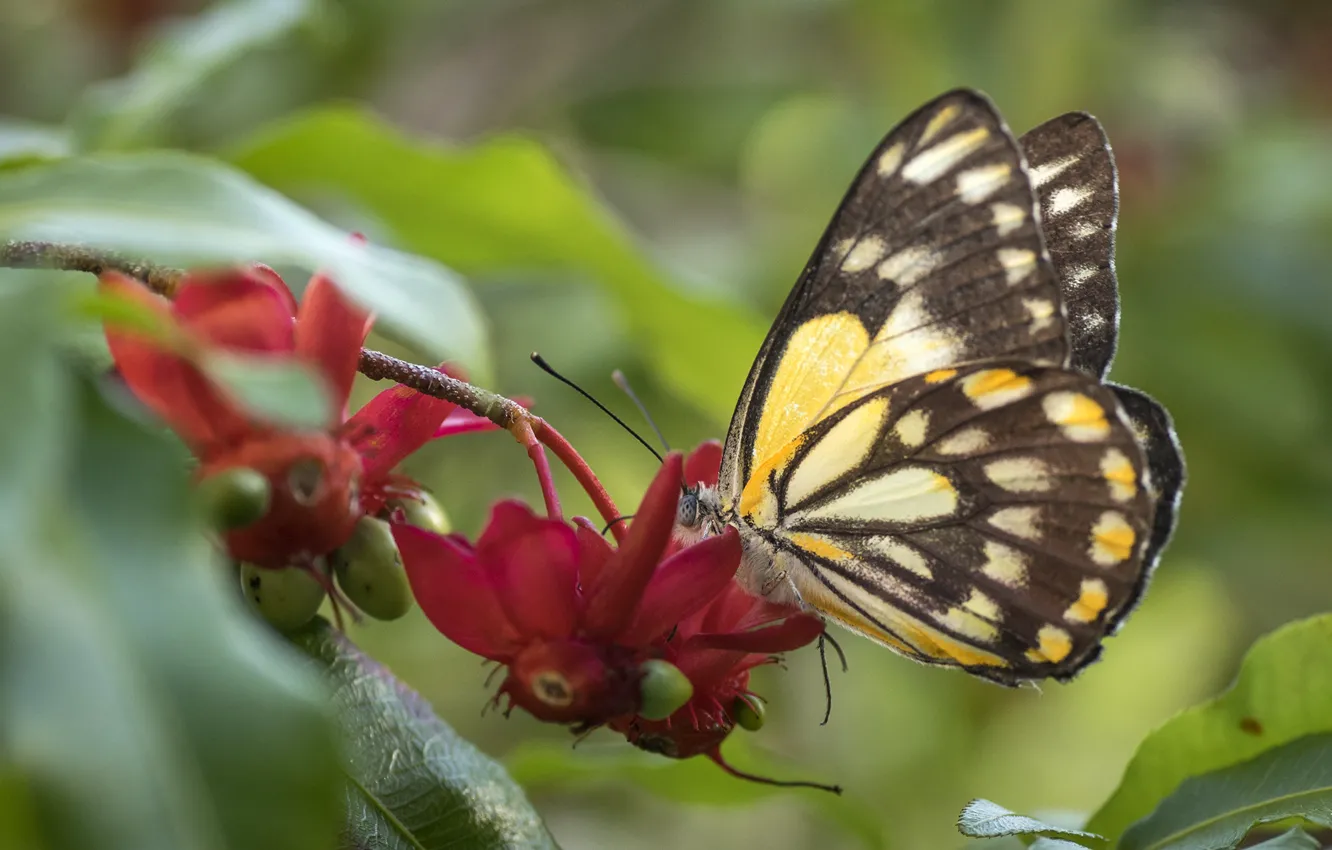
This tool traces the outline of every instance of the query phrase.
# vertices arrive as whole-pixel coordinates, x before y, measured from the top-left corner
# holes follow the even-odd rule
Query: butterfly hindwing
[[[1108,139],[1097,120],[1086,113],[1068,113],[1046,122],[1022,136],[1020,140],[1027,157],[1031,179],[1040,200],[1043,235],[1057,275],[1068,318],[1072,366],[1098,378],[1105,378],[1115,351],[1119,318],[1119,303],[1114,264],[1115,233],[1118,214],[1118,191],[1117,172]]]
[[[804,601],[847,626],[923,662],[964,667],[978,675],[1008,684],[1044,677],[1068,678],[1096,657],[1101,637],[1138,595],[1154,539],[1155,503],[1148,489],[1148,462],[1114,390],[1077,371],[1016,361],[994,361],[915,376],[861,398],[809,430],[747,487],[738,505],[742,536],[761,540]]]
[[[1055,275],[1039,231],[1037,205],[1022,150],[990,102],[976,92],[956,91],[939,97],[906,119],[881,142],[852,184],[770,332],[750,372],[727,435],[720,485],[723,503],[736,499],[755,467],[798,434],[858,398],[910,376],[962,362],[1010,355],[1040,364],[1062,365],[1069,354],[1065,319]]]

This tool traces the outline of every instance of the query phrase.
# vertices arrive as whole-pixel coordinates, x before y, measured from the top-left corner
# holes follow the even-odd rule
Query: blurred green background
[[[441,639],[421,617],[356,629],[353,637],[427,697],[462,734],[511,764],[565,848],[685,846],[796,848],[957,846],[953,817],[974,796],[1028,812],[1091,811],[1111,792],[1140,737],[1176,711],[1223,688],[1252,638],[1289,619],[1326,609],[1332,594],[1332,64],[1332,6],[1321,0],[1218,2],[991,0],[987,3],[847,0],[486,0],[279,0],[233,3],[173,56],[160,49],[163,28],[207,5],[189,0],[0,0],[0,139],[53,153],[69,143],[61,121],[82,144],[111,149],[182,147],[225,157],[336,222],[425,254],[437,239],[467,279],[491,323],[495,390],[527,396],[578,448],[629,512],[656,463],[608,420],[527,362],[533,349],[634,422],[636,414],[608,377],[623,368],[676,448],[721,435],[754,349],[859,164],[881,135],[918,104],[955,85],[986,90],[1018,133],[1065,110],[1090,110],[1108,129],[1121,170],[1118,270],[1123,302],[1121,345],[1112,378],[1150,391],[1174,413],[1190,466],[1179,531],[1142,605],[1097,664],[1072,684],[1013,691],[916,665],[848,636],[849,675],[833,674],[834,715],[822,728],[823,683],[812,649],[756,675],[756,689],[771,700],[769,725],[736,758],[784,777],[835,781],[847,787],[847,804],[830,806],[813,791],[761,795],[713,781],[713,767],[622,758],[625,744],[597,735],[570,752],[565,730],[479,712],[488,697],[478,660]],[[536,140],[619,222],[605,244],[539,246],[514,238],[483,249],[533,258],[514,266],[465,257],[487,222],[448,222],[448,182],[411,193],[412,161],[363,161],[356,146],[335,147],[318,168],[278,141],[286,115],[335,102],[365,104],[425,153],[516,134]],[[493,499],[514,494],[540,502],[527,458],[505,435],[462,436],[429,446],[408,464],[469,534],[478,530]],[[549,208],[549,188],[517,180],[498,218]],[[591,512],[567,476],[560,491],[573,512]],[[156,62],[163,87],[134,76]],[[543,263],[566,249],[594,260]]]

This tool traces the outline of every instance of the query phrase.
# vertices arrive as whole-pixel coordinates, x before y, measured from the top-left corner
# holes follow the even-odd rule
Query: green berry
[[[239,572],[242,589],[250,606],[279,631],[288,632],[296,630],[314,618],[326,595],[325,587],[312,575],[302,568],[265,569],[249,563],[242,563]]]
[[[693,695],[693,683],[674,665],[662,659],[651,659],[639,666],[642,673],[640,682],[641,704],[638,714],[647,720],[664,720],[685,705]]]
[[[197,485],[196,494],[211,524],[219,530],[226,531],[248,526],[262,518],[268,511],[271,500],[271,489],[268,479],[255,469],[244,467],[233,467],[217,473],[201,480]]]
[[[731,712],[737,725],[748,731],[758,731],[765,723],[765,708],[762,701],[753,695],[746,694],[737,697],[732,703]]]
[[[339,585],[349,601],[366,614],[379,620],[395,620],[410,611],[413,599],[401,558],[388,522],[366,515],[359,520],[350,539],[328,556]]]
[[[402,511],[406,523],[442,535],[450,534],[451,526],[449,518],[437,501],[429,493],[421,492],[420,499],[406,497],[390,500],[387,505],[389,513],[398,508]]]

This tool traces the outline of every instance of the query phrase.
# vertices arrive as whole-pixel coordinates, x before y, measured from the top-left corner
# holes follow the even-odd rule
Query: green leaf
[[[1093,833],[1059,827],[1028,816],[1019,815],[989,800],[977,799],[966,805],[958,817],[957,827],[962,834],[972,838],[989,838],[1018,835],[1089,839],[1100,841],[1102,837]]]
[[[70,155],[72,146],[67,134],[62,129],[6,117],[0,119],[0,168],[18,166],[45,159],[57,159]]]
[[[259,418],[297,428],[321,429],[328,426],[334,407],[327,385],[307,366],[294,360],[213,351],[201,362],[204,370],[250,412]]]
[[[0,356],[21,350],[23,367],[0,374],[8,415],[0,421],[0,543],[0,746],[6,787],[6,825],[12,822],[41,839],[34,844],[47,850],[95,847],[111,850],[326,850],[335,833],[338,809],[335,739],[319,680],[287,646],[261,631],[243,611],[192,511],[185,458],[178,443],[124,419],[110,409],[96,390],[73,379],[56,355],[60,293],[39,273],[2,273],[0,288]]]
[[[553,848],[557,846],[523,792],[502,767],[460,737],[431,711],[430,706],[323,620],[293,636],[293,640],[325,668],[334,690],[333,701],[346,741],[344,768],[349,782],[347,797],[348,812],[342,847],[384,850],[485,850],[489,848]]]
[[[1227,850],[1236,846],[1254,825],[1298,817],[1322,826],[1332,826],[1332,733],[1295,740],[1266,752],[1252,760],[1214,772],[1187,779],[1148,816],[1128,829],[1119,843],[1120,850]]]
[[[1130,762],[1116,791],[1089,821],[1086,828],[1114,840],[1133,822],[1143,817],[1188,777],[1213,772],[1305,735],[1332,730],[1332,615],[1323,615],[1287,625],[1257,641],[1244,659],[1232,688],[1215,699],[1182,712],[1144,739]]]
[[[409,138],[365,113],[348,108],[314,112],[280,125],[257,138],[232,157],[239,166],[271,186],[292,193],[314,189],[343,193],[373,212],[409,248],[471,276],[499,276],[528,271],[551,281],[576,276],[593,280],[615,299],[629,321],[630,332],[646,344],[646,361],[672,389],[721,421],[728,421],[746,372],[761,342],[764,327],[749,313],[732,305],[680,291],[649,262],[622,225],[536,141],[519,137],[496,137],[474,147],[449,148]]]
[[[1252,845],[1250,850],[1320,850],[1322,843],[1299,827],[1295,827],[1286,832],[1272,838],[1259,844]]]
[[[529,741],[516,746],[504,760],[512,776],[527,789],[584,787],[595,788],[617,787],[628,783],[674,803],[713,806],[749,806],[776,796],[808,806],[869,848],[884,846],[882,822],[878,812],[848,794],[840,796],[807,788],[784,788],[750,782],[731,777],[705,757],[675,760],[639,751],[618,740],[609,745],[581,744],[576,751],[568,744]],[[790,768],[760,757],[734,737],[726,746],[726,759],[747,771],[789,779]]]
[[[283,41],[299,28],[308,25],[323,5],[317,0],[231,0],[216,3],[198,15],[180,20],[150,43],[134,69],[127,75],[91,86],[74,110],[74,123],[84,149],[120,149],[156,138],[178,110],[191,104],[212,77],[249,57],[254,51]]]
[[[488,368],[485,324],[466,288],[452,273],[433,262],[382,247],[355,244],[347,235],[287,199],[222,164],[187,155],[158,153],[74,159],[0,174],[0,239],[27,239],[84,244],[170,264],[252,262],[328,269],[335,280],[359,301],[376,311],[388,328],[405,335],[432,358],[460,360],[482,376]]]

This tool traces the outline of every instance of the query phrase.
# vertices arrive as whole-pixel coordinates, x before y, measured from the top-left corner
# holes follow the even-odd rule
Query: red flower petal
[[[250,429],[248,421],[200,371],[183,358],[162,349],[159,344],[136,333],[106,325],[105,332],[107,343],[120,375],[135,396],[172,427],[197,453],[238,438]],[[135,301],[166,318],[171,315],[168,303],[131,278],[115,272],[107,272],[99,277],[99,290]]]
[[[251,264],[250,270],[251,274],[267,283],[278,293],[286,311],[289,316],[295,317],[298,311],[298,304],[290,289],[274,269],[261,263]]]
[[[496,560],[488,565],[495,573],[499,600],[509,619],[525,638],[571,638],[576,628],[578,611],[576,592],[578,553],[578,542],[574,531],[562,522],[555,520],[539,519],[522,534],[508,540],[498,548]]]
[[[575,517],[574,522],[579,548],[578,582],[583,589],[596,584],[599,576],[615,551],[591,521],[584,517]]]
[[[294,346],[294,324],[286,302],[278,290],[265,279],[249,270],[229,269],[212,272],[192,273],[185,277],[173,301],[173,310],[183,323],[203,340],[227,349],[248,352],[291,352]]]
[[[682,550],[669,558],[658,567],[645,592],[631,625],[618,639],[627,646],[641,646],[663,635],[683,619],[710,602],[730,583],[739,565],[741,550],[738,534],[728,527],[725,534],[709,538]]]
[[[687,487],[694,487],[700,484],[710,487],[717,486],[723,451],[722,444],[716,440],[709,440],[699,445],[686,459],[684,469],[684,480]]]
[[[431,623],[447,638],[473,653],[505,663],[511,660],[523,644],[518,631],[508,619],[499,602],[492,576],[481,568],[473,551],[456,539],[440,536],[426,530],[402,524],[393,524],[392,529],[416,600]]]
[[[475,543],[479,558],[493,562],[508,541],[523,535],[545,520],[537,516],[527,504],[514,499],[506,499],[495,503],[484,529]]]
[[[595,585],[584,588],[587,598],[584,620],[584,631],[591,637],[598,639],[612,639],[630,623],[646,588],[671,537],[681,492],[682,458],[678,451],[667,454],[660,469],[647,491],[623,543],[601,573]]]
[[[385,475],[410,454],[420,448],[434,436],[441,423],[456,407],[453,403],[426,395],[408,387],[399,385],[378,394],[342,426],[342,431],[364,458],[366,480],[372,481]]]
[[[355,377],[361,348],[372,324],[369,314],[344,297],[333,282],[322,274],[316,274],[308,286],[299,308],[295,332],[295,347],[298,354],[318,369],[328,381],[336,411],[344,410]]]

